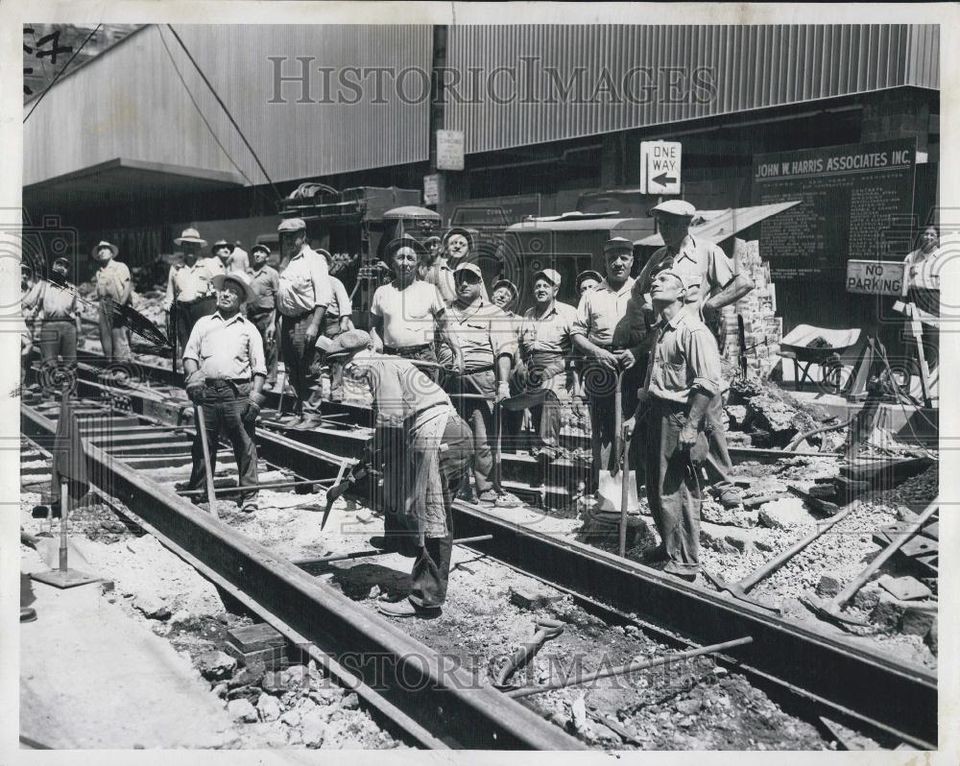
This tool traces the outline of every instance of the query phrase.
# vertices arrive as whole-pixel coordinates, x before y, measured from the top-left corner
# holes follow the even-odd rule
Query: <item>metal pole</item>
[[[68,482],[61,480],[60,489],[61,511],[60,535],[59,558],[59,572],[66,573],[68,569],[68,554],[67,535],[68,513],[68,501],[69,497]]]
[[[196,404],[195,409],[201,441],[209,507],[210,512],[215,516],[219,517],[215,505],[215,493],[213,473],[209,457],[209,443],[202,405]]]
[[[621,370],[616,377],[615,404],[615,433],[612,448],[616,450],[617,462],[621,469],[621,503],[619,527],[619,555],[625,558],[629,491],[629,465],[627,457],[627,449],[624,436],[622,405],[622,380],[625,371]]]
[[[244,485],[240,486],[215,487],[214,491],[216,495],[235,494],[254,489],[284,489],[293,488],[301,486],[311,486],[336,483],[338,479],[303,480]],[[207,490],[199,489],[197,490],[183,490],[177,494],[185,496],[193,496],[202,494]]]
[[[752,643],[753,639],[749,635],[741,638],[675,654],[669,654],[648,660],[637,661],[626,665],[607,669],[592,673],[580,675],[570,680],[558,681],[535,687],[527,687],[506,692],[507,696],[514,698],[522,698],[557,689],[580,685],[609,676],[623,675],[677,661],[681,661],[705,654],[709,654],[723,651],[727,649]]]

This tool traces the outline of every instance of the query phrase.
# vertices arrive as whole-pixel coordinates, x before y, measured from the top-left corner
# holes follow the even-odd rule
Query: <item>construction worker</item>
[[[374,442],[384,458],[385,546],[404,551],[402,540],[412,541],[416,557],[412,572],[412,587],[408,598],[397,602],[379,602],[380,612],[395,617],[434,617],[439,615],[446,596],[453,540],[451,507],[473,460],[473,438],[469,427],[456,413],[447,394],[409,360],[372,351],[372,336],[361,330],[350,330],[333,339],[323,338],[320,344],[330,362],[342,366],[345,375],[368,386],[373,398],[377,435]]]
[[[81,332],[81,322],[78,296],[75,285],[68,281],[69,261],[64,257],[59,257],[52,264],[50,278],[38,283],[38,289],[29,293],[23,307],[29,310],[37,310],[36,316],[39,323],[38,335],[43,366],[49,368],[62,364],[65,369],[72,370],[76,367],[78,342]]]
[[[426,375],[436,382],[439,374],[434,340],[438,333],[450,349],[454,366],[462,369],[462,354],[450,337],[446,325],[446,306],[433,283],[417,280],[418,266],[424,254],[422,246],[411,237],[402,237],[390,243],[386,252],[395,277],[389,284],[379,286],[372,297],[370,311],[371,325],[375,348],[388,355],[394,355],[424,363],[421,367]]]
[[[257,510],[257,454],[255,440],[255,423],[264,399],[262,392],[266,371],[262,341],[258,330],[245,316],[241,305],[253,296],[247,274],[233,273],[214,277],[213,283],[217,291],[217,308],[214,314],[197,319],[183,353],[183,367],[186,378],[186,390],[191,400],[202,407],[202,415],[206,428],[211,474],[215,468],[219,437],[224,435],[232,446],[239,473],[239,487],[253,487],[237,497],[243,512],[250,513]],[[203,449],[199,428],[192,449],[193,465],[188,487],[193,490],[203,487],[205,478]]]
[[[195,228],[186,228],[173,243],[181,248],[181,261],[172,265],[169,272],[166,292],[163,305],[166,312],[173,312],[173,321],[180,349],[185,348],[193,327],[201,317],[213,314],[217,309],[217,295],[213,283],[214,277],[225,274],[221,261],[214,256],[202,257],[206,243]]]
[[[440,253],[433,261],[431,266],[423,271],[420,278],[435,285],[440,293],[444,303],[449,303],[457,299],[457,289],[454,277],[453,271],[458,264],[470,260],[475,260],[470,257],[474,248],[474,238],[469,230],[461,227],[453,227],[445,233],[440,244]],[[484,284],[482,290],[482,296],[485,302],[491,302]]]
[[[599,272],[589,269],[581,272],[577,275],[575,283],[577,295],[582,297],[584,293],[595,287],[603,281],[603,277]]]
[[[277,378],[277,365],[276,320],[277,294],[279,287],[279,273],[267,263],[271,251],[266,245],[258,244],[251,249],[250,258],[252,263],[246,273],[250,279],[252,295],[246,306],[247,316],[260,333],[263,344],[267,369],[267,376],[264,388],[269,390],[275,386]]]
[[[133,285],[129,269],[126,264],[117,261],[118,246],[102,240],[93,248],[92,255],[99,265],[95,275],[96,293],[99,300],[99,335],[104,356],[111,360],[127,360],[130,356],[130,351],[125,324],[122,318],[114,313],[114,305],[129,305],[132,295]]]
[[[509,397],[509,378],[516,347],[516,341],[511,318],[493,303],[485,302],[481,295],[482,275],[479,267],[474,263],[462,262],[454,269],[458,298],[447,306],[447,322],[450,335],[463,354],[464,367],[462,372],[451,371],[444,376],[443,388],[450,394],[459,415],[473,431],[475,456],[474,473],[476,498],[480,503],[511,507],[520,506],[520,501],[497,485],[491,476],[494,466],[492,444],[498,426],[494,421],[494,404]]]
[[[647,562],[666,561],[664,571],[691,581],[696,579],[699,567],[699,523],[701,500],[697,466],[705,459],[708,448],[704,432],[711,427],[707,415],[711,401],[720,393],[720,359],[715,340],[706,325],[700,320],[696,306],[685,302],[686,292],[699,287],[698,278],[690,273],[671,268],[659,271],[653,279],[650,294],[659,320],[652,330],[654,341],[646,371],[646,379],[636,417],[627,421],[628,432],[636,422],[633,444],[642,451],[648,502],[662,543],[645,557]]]
[[[277,297],[277,306],[281,319],[281,352],[286,371],[297,396],[295,410],[287,424],[302,423],[312,414],[308,403],[310,383],[309,375],[316,350],[316,342],[322,331],[324,318],[333,296],[330,283],[328,263],[324,253],[313,250],[307,243],[306,223],[300,217],[283,220],[278,227],[281,250],[281,264]]]
[[[323,330],[321,338],[333,339],[342,333],[354,329],[352,318],[352,303],[350,296],[340,279],[330,276],[330,283],[333,296],[325,314]],[[342,386],[342,377],[339,373],[339,367],[330,370],[330,400],[342,401],[343,397]],[[309,402],[312,408],[318,408],[323,398],[323,384],[319,383],[316,387],[310,398]],[[325,364],[324,354],[318,337],[317,346],[317,365]],[[320,417],[312,414],[303,424],[307,425],[320,422]]]
[[[223,267],[225,273],[246,273],[250,266],[248,254],[234,244],[222,239],[216,242],[211,248],[212,254],[217,257]]]
[[[505,278],[501,278],[494,283],[491,293],[491,302],[496,305],[509,316],[519,319],[516,313],[519,295],[518,289],[513,282]]]
[[[582,386],[589,405],[591,427],[591,444],[592,452],[591,475],[592,488],[597,489],[600,470],[616,471],[614,450],[616,413],[615,408],[618,373],[634,365],[635,359],[629,350],[614,350],[612,346],[614,329],[624,316],[634,282],[631,273],[634,261],[632,241],[618,236],[607,241],[604,246],[606,277],[593,288],[582,294],[571,334],[574,346],[584,355]],[[635,401],[631,401],[628,415],[635,407]]]
[[[664,267],[672,267],[688,277],[690,286],[685,295],[684,302],[699,312],[700,318],[709,326],[718,327],[721,308],[734,303],[753,289],[754,283],[749,275],[736,273],[734,264],[718,245],[690,234],[689,229],[696,212],[692,204],[682,200],[668,200],[651,209],[650,213],[656,220],[665,245],[654,252],[637,277],[625,317],[615,332],[615,347],[630,349],[636,360],[645,359],[649,350],[650,339],[644,340],[647,328],[656,322],[656,312],[650,297],[650,289],[654,276]],[[726,441],[722,396],[711,399],[708,415],[711,460],[705,466],[719,500],[725,507],[734,508],[741,504],[740,492],[729,478],[732,466]]]
[[[535,304],[523,314],[518,333],[519,359],[510,379],[510,395],[530,394],[531,398],[530,413],[541,444],[532,451],[544,465],[561,456],[560,437],[562,408],[571,401],[577,390],[578,383],[572,361],[572,334],[578,311],[574,307],[556,300],[561,282],[560,274],[555,269],[542,269],[534,275],[533,293]]]

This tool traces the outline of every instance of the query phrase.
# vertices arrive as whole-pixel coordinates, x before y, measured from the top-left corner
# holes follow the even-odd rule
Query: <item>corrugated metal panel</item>
[[[432,60],[432,29],[428,26],[248,26],[227,24],[218,26],[176,26],[177,31],[234,116],[275,182],[427,160],[429,151],[429,97],[416,99],[420,78],[414,71],[405,76],[406,92],[416,103],[404,103],[387,77],[379,104],[370,74],[358,103],[320,103],[325,89],[318,67],[387,67],[398,73],[411,66],[429,76]],[[240,138],[166,27],[151,27],[82,68],[52,88],[25,126],[25,185],[119,157],[215,170],[236,171],[227,154],[255,184],[265,180]],[[296,81],[282,86],[286,104],[271,104],[274,85],[272,56],[285,56],[283,74],[294,75],[301,71],[296,56],[312,57],[309,84],[313,103],[296,103],[302,90]],[[175,70],[174,63],[224,149],[220,148],[199,116]],[[349,89],[341,90],[346,100],[355,97]]]
[[[773,106],[779,106],[903,86],[939,88],[939,27],[935,25],[898,25],[634,26],[612,25],[569,26],[557,25],[519,26],[452,26],[448,40],[448,66],[463,73],[473,69],[488,74],[500,67],[518,68],[521,57],[536,57],[537,63],[531,99],[523,99],[527,83],[509,103],[494,103],[485,93],[473,94],[472,100],[451,98],[446,107],[445,127],[464,131],[467,153],[476,153]],[[686,73],[687,92],[695,68],[704,67],[711,72],[716,88],[714,97],[701,104],[695,98],[670,99],[667,79],[670,67],[682,67]],[[655,99],[629,98],[630,74],[640,67],[659,74]],[[616,102],[593,97],[604,76],[620,91]],[[562,87],[583,71],[582,97],[564,96]],[[643,78],[633,77],[635,96]]]

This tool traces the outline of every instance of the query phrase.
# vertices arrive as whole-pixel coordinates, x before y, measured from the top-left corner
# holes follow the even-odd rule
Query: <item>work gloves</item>
[[[246,423],[255,422],[260,413],[261,408],[265,398],[263,394],[251,391],[246,402],[246,407],[242,416],[242,420]]]

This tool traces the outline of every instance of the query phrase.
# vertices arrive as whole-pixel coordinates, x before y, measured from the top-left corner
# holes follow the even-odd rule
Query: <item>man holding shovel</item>
[[[262,388],[267,374],[262,341],[258,329],[241,311],[241,305],[252,297],[249,277],[241,272],[215,276],[212,283],[217,289],[217,312],[198,319],[192,330],[183,355],[183,366],[186,377],[186,390],[191,400],[199,406],[208,438],[208,454],[204,455],[200,424],[193,447],[193,465],[188,489],[200,488],[205,478],[204,460],[209,460],[211,477],[215,466],[219,435],[224,434],[232,445],[239,473],[239,485],[253,488],[238,496],[238,503],[245,513],[257,511],[257,455],[254,437],[256,420],[263,400]]]
[[[638,435],[633,442],[644,451],[647,498],[662,543],[648,560],[666,560],[664,571],[690,581],[696,580],[699,568],[698,548],[701,495],[697,468],[707,455],[705,428],[709,423],[707,415],[711,400],[719,394],[721,377],[719,353],[714,338],[695,310],[684,304],[686,293],[694,284],[689,274],[670,267],[653,276],[650,293],[659,320],[651,330],[655,335],[655,344],[651,351],[637,414]]]

